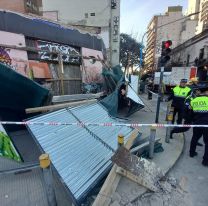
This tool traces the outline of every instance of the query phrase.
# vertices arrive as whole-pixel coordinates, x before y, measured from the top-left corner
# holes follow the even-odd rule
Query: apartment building
[[[107,49],[109,59],[111,58],[112,65],[117,65],[119,62],[119,44],[120,40],[119,36],[120,30],[120,0],[84,0],[86,1],[80,0],[43,0],[43,15],[44,17],[59,21],[68,25],[76,26],[78,28],[84,31],[99,35],[103,40]]]
[[[0,9],[13,11],[22,13],[26,13],[26,14],[30,13],[38,15],[42,15],[42,0],[1,0],[0,3]]]

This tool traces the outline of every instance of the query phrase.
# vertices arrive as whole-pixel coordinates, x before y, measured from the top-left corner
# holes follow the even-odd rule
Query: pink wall
[[[5,55],[11,60],[9,64],[8,62],[8,65],[12,66],[15,70],[24,75],[27,76],[29,68],[28,65],[28,59],[27,52],[25,51],[21,51],[21,50],[5,48],[1,47],[0,52],[0,62],[4,62],[4,57]],[[11,33],[9,32],[0,31],[0,44],[4,45],[21,47],[25,47],[25,39],[24,35]]]
[[[81,68],[82,70],[82,82],[88,84],[93,82],[96,83],[102,83],[103,81],[102,74],[102,66],[101,62],[97,61],[93,62],[92,60],[84,59],[83,62],[83,64]],[[101,51],[94,50],[86,48],[82,48],[82,54],[83,56],[92,57],[90,56],[97,58],[98,54],[100,58],[103,59],[103,55]]]

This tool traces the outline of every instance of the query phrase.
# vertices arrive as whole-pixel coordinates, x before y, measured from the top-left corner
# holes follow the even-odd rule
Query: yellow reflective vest
[[[177,86],[173,89],[174,97],[184,98],[185,99],[188,95],[191,90],[189,87],[185,87],[183,88],[179,86]]]
[[[194,98],[191,102],[191,107],[193,111],[193,112],[208,113],[208,96],[201,96]]]

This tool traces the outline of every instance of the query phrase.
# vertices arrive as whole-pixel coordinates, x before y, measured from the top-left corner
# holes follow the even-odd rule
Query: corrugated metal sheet
[[[73,195],[75,199],[79,202],[85,197],[93,185],[98,182],[103,175],[108,169],[111,164],[110,159],[114,152],[109,148],[116,150],[117,146],[117,135],[121,133],[126,137],[125,141],[132,131],[132,128],[124,127],[97,127],[91,126],[86,128],[75,126],[50,126],[30,125],[29,128],[36,139],[44,151],[44,152],[49,153],[53,164],[59,174],[70,191]],[[86,122],[116,122],[116,120],[110,117],[105,109],[98,103],[90,105],[77,107],[70,109],[64,109],[47,114],[33,119],[34,121],[67,122],[79,122],[77,121]],[[107,147],[95,137],[98,137],[108,145]]]

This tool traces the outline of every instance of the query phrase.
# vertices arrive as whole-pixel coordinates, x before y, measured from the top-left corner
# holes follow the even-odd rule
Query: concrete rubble
[[[166,179],[159,182],[160,186],[160,190],[157,192],[152,192],[148,191],[139,196],[135,199],[131,201],[131,194],[129,193],[125,193],[119,194],[118,192],[114,193],[114,195],[112,198],[112,202],[109,206],[119,206],[117,205],[124,206],[188,206],[192,205],[189,199],[185,189],[185,179],[183,178],[179,181],[172,177],[167,177]]]

